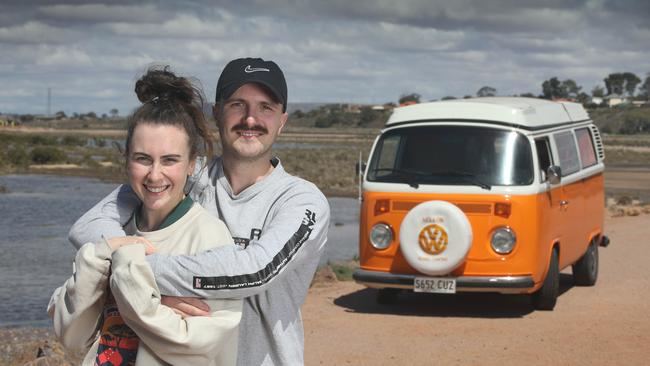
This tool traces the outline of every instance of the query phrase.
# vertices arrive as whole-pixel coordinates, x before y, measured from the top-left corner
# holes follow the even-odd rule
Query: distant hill
[[[329,103],[293,103],[289,102],[287,108],[287,112],[290,114],[298,110],[299,110],[305,113],[318,108],[321,106],[328,104]]]

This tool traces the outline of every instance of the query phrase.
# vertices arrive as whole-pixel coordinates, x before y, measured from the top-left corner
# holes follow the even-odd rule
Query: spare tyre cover
[[[407,262],[415,269],[425,274],[434,276],[445,275],[452,271],[464,261],[472,243],[472,229],[469,221],[464,213],[457,206],[445,201],[427,201],[416,206],[407,213],[400,226],[400,248]]]

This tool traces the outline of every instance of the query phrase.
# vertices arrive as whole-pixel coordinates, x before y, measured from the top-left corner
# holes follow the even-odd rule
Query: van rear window
[[[478,185],[484,187],[497,186],[530,185],[533,181],[533,162],[529,140],[522,134],[507,130],[470,126],[416,126],[396,129],[385,133],[380,139],[373,153],[367,176],[368,181],[416,184],[457,185]]]
[[[580,156],[583,168],[595,165],[597,161],[590,131],[588,128],[582,128],[575,131],[577,139]]]
[[[561,170],[562,168],[562,176],[566,176],[580,170],[580,165],[575,140],[571,131],[557,133],[553,135],[557,149]]]

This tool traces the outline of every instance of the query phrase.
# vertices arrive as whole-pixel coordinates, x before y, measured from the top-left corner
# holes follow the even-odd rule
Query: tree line
[[[603,79],[605,87],[598,85],[593,88],[590,95],[583,91],[583,88],[572,79],[561,80],[555,76],[542,82],[541,86],[542,94],[525,93],[517,95],[523,97],[532,97],[548,99],[573,99],[580,103],[587,104],[594,97],[603,97],[613,95],[646,101],[650,99],[650,71],[643,81],[636,74],[629,72],[618,72],[612,73]],[[399,97],[398,102],[401,105],[420,102],[421,95],[417,93],[404,93]],[[490,86],[483,86],[476,93],[476,97],[488,97],[497,95],[497,89]],[[458,99],[453,96],[444,96],[441,100]],[[462,98],[470,98],[474,97],[473,95],[466,95]]]

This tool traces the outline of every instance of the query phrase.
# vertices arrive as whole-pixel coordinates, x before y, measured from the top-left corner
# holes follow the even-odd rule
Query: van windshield
[[[417,188],[419,184],[452,185],[475,185],[487,190],[496,185],[504,186],[527,185],[533,183],[533,164],[530,144],[526,137],[517,132],[490,128],[466,126],[416,126],[396,129],[385,133],[378,142],[373,154],[367,174],[368,181],[380,182],[405,183]]]

